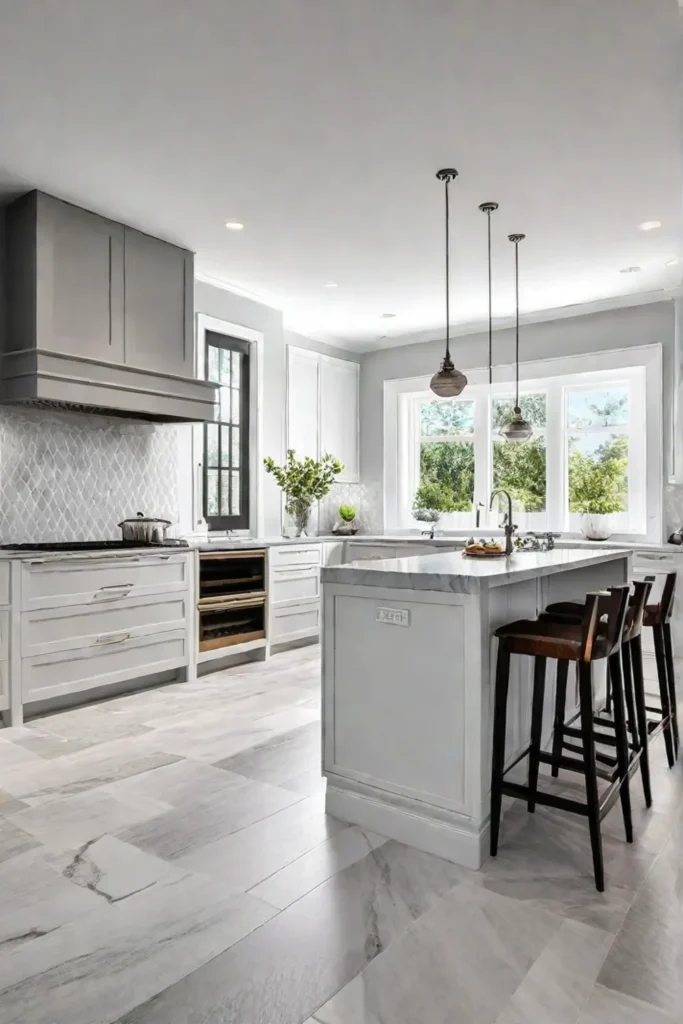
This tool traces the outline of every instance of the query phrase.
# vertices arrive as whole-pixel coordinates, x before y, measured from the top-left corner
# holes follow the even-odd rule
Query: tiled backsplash
[[[117,523],[139,511],[177,521],[178,512],[176,427],[55,410],[2,407],[0,411],[0,538],[5,542],[60,541],[119,538]]]
[[[346,504],[351,505],[355,508],[361,532],[371,534],[381,532],[382,526],[382,488],[380,483],[336,483],[320,505],[318,532],[327,533],[333,528],[338,518],[339,505]]]

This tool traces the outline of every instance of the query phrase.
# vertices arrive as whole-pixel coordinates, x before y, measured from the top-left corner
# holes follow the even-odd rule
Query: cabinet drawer
[[[306,545],[286,545],[271,547],[269,555],[271,568],[276,569],[286,566],[321,565],[321,544],[308,544]]]
[[[185,631],[173,631],[130,638],[104,646],[93,646],[70,651],[63,651],[22,659],[22,688],[24,702],[35,701],[86,690],[177,668],[187,662],[187,635]]]
[[[27,610],[94,603],[102,605],[124,598],[162,592],[189,590],[189,560],[187,555],[154,553],[103,559],[85,559],[31,560],[23,563],[22,582],[22,609]]]
[[[274,605],[308,599],[313,600],[320,597],[320,573],[318,568],[310,569],[301,569],[297,567],[273,571],[271,575],[270,602]]]
[[[94,604],[28,611],[21,616],[22,657],[32,657],[55,651],[94,646],[103,646],[129,636],[139,636],[153,631],[160,632],[185,629],[189,598],[187,594],[174,592],[168,594],[152,595],[123,599],[100,606]]]
[[[9,560],[0,561],[0,605],[10,605],[10,568],[11,564]]]
[[[272,644],[317,634],[320,627],[320,604],[318,600],[309,604],[301,604],[290,606],[275,607],[271,609],[271,630],[269,638]]]

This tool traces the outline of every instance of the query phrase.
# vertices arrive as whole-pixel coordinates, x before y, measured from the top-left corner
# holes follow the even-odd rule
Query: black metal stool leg
[[[563,660],[557,662],[555,703],[554,726],[552,754],[555,761],[562,755],[563,745],[563,731],[566,709],[566,698],[569,661]],[[558,778],[559,768],[555,762],[551,768],[552,777]]]
[[[630,760],[624,708],[624,690],[621,655],[621,651],[617,651],[610,659],[612,683],[612,699],[615,728],[616,750],[619,774],[621,782],[620,787],[620,795],[626,840],[629,844],[633,842],[632,814],[631,810],[629,776],[629,764]]]
[[[490,856],[497,856],[502,806],[502,790],[505,760],[506,724],[510,661],[509,645],[506,639],[500,638],[498,646],[498,650],[494,697],[492,756],[491,804],[490,819]]]
[[[541,750],[546,668],[546,657],[536,656],[534,662],[534,677],[532,703],[530,747],[529,759],[528,782],[529,791],[528,798],[528,811],[532,813],[535,811],[535,799],[538,785],[539,763],[539,758]]]
[[[679,737],[676,693],[673,650],[670,622],[666,621],[662,626],[663,632],[669,694],[672,729],[675,757],[678,758],[679,746]]]
[[[580,708],[587,807],[596,888],[600,892],[604,891],[604,873],[597,778],[593,724],[592,668],[590,663],[579,662],[579,680]]]
[[[628,645],[632,670],[633,686],[638,724],[639,739],[641,750],[640,767],[645,803],[648,808],[652,806],[649,758],[649,736],[647,722],[646,702],[644,684],[641,637],[637,635]]]
[[[659,624],[652,627],[654,641],[661,706],[664,725],[663,729],[668,763],[671,769],[675,763],[673,735],[671,724],[671,717],[669,687],[667,673],[663,627]]]

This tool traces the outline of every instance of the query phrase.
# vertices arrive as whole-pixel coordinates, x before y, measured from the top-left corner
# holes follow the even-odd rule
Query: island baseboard
[[[443,809],[438,808],[438,817],[430,815],[428,805],[420,802],[388,802],[385,794],[375,797],[357,783],[349,785],[349,780],[345,779],[342,786],[338,785],[327,775],[326,812],[330,815],[470,869],[478,870],[489,855],[489,828],[488,821],[479,832],[468,819],[454,813],[445,818]]]

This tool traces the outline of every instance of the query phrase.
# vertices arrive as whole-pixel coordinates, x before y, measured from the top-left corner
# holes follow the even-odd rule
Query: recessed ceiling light
[[[630,266],[621,269],[619,273],[626,274],[636,273],[641,271],[641,266]]]
[[[338,287],[338,286],[337,282],[333,281],[326,281],[324,286],[327,288],[333,289]]]
[[[243,222],[233,221],[226,221],[225,226],[228,230],[238,232],[243,230],[244,226]]]
[[[676,257],[666,262],[665,266],[674,266],[679,264],[680,262],[680,258]]]
[[[382,314],[381,313],[381,317],[387,319],[395,318],[397,314],[390,312],[386,312]]]
[[[645,232],[651,231],[657,229],[661,227],[661,221],[657,220],[652,220],[643,222],[638,225],[638,229]]]

